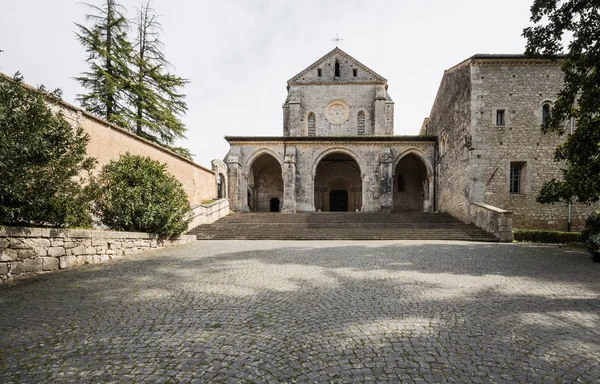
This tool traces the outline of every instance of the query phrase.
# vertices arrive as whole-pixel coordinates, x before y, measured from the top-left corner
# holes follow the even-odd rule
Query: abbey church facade
[[[558,138],[541,134],[540,126],[562,84],[558,64],[515,56],[475,56],[445,72],[431,113],[417,136],[394,136],[394,103],[389,93],[387,80],[340,49],[336,48],[287,81],[288,94],[283,107],[283,135],[271,137],[227,136],[231,151],[226,155],[228,196],[232,209],[241,212],[292,212],[337,211],[376,212],[438,211],[447,212],[468,223],[473,220],[473,204],[485,204],[514,213],[515,227],[565,229],[569,219],[578,227],[592,208],[579,206],[564,207],[543,206],[535,202],[535,196],[545,179],[560,176],[559,165],[552,161]]]

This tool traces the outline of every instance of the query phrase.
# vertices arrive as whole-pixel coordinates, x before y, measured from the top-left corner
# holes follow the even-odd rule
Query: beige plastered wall
[[[217,197],[215,172],[199,165],[162,147],[137,136],[123,129],[87,113],[78,108],[61,101],[55,108],[61,110],[67,120],[75,126],[80,125],[88,135],[90,139],[87,150],[88,156],[93,157],[98,161],[98,169],[112,160],[116,160],[122,155],[128,152],[133,155],[146,156],[165,164],[169,172],[181,182],[192,206],[199,204],[204,200],[213,199]]]

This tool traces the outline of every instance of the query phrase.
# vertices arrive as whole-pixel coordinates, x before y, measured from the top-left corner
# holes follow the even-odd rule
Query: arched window
[[[365,133],[365,115],[364,111],[359,111],[357,118],[357,131],[358,135],[364,135]]]
[[[401,175],[399,175],[397,181],[397,191],[400,192],[404,192],[405,190],[405,181],[403,176]]]
[[[316,121],[315,114],[311,112],[308,116],[308,136],[316,136]]]
[[[335,77],[340,77],[340,65],[337,59],[335,62]]]
[[[549,103],[545,103],[542,108],[542,124],[546,124],[548,121],[550,117],[551,109],[551,107]]]

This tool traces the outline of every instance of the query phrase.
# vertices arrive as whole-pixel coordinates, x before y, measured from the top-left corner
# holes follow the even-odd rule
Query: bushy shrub
[[[116,161],[112,161],[104,166],[97,182],[98,198],[95,204],[95,212],[103,224],[114,230],[147,232],[166,236],[177,235],[187,230],[190,219],[190,208],[187,196],[180,182],[167,172],[166,165],[149,158],[125,154]]]
[[[562,232],[558,231],[536,230],[518,230],[513,232],[514,238],[516,241],[540,243],[560,243],[581,242],[582,240],[581,233],[577,232]]]
[[[596,211],[589,216],[586,220],[584,231],[582,233],[584,239],[588,250],[593,257],[593,261],[600,262],[600,211]]]
[[[590,235],[595,234],[600,234],[600,210],[592,213],[586,220],[584,229],[582,232],[583,240],[586,241]]]
[[[64,118],[60,112],[53,112],[48,105],[60,95],[60,90],[49,93],[42,88],[36,90],[28,88],[22,84],[22,78],[18,73],[11,79],[0,74],[0,224],[16,225],[90,226],[89,204],[90,196],[83,187],[85,173],[94,167],[94,159],[86,157],[86,147],[89,139],[80,126],[74,129]]]

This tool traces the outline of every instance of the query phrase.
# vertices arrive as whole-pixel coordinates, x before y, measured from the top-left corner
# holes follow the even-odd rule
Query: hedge
[[[583,242],[582,236],[580,232],[563,232],[559,231],[537,230],[517,230],[513,232],[515,241],[523,242],[546,243],[560,243]]]

